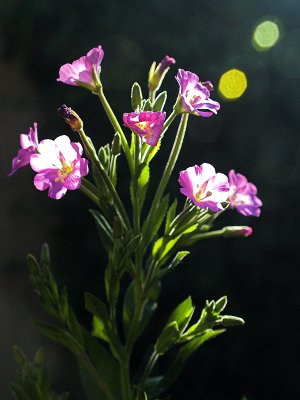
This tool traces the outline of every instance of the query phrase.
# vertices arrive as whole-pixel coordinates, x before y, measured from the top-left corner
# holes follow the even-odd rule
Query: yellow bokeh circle
[[[247,87],[247,78],[244,72],[238,69],[231,69],[226,72],[222,74],[219,82],[218,89],[221,95],[226,99],[232,100],[237,99],[242,96],[245,91]]]

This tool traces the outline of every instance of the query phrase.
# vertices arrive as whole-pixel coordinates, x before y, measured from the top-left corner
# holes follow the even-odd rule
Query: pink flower
[[[18,155],[13,159],[12,164],[12,169],[8,176],[13,175],[17,170],[29,164],[30,162],[30,158],[36,151],[38,144],[37,123],[34,123],[34,128],[30,127],[29,134],[20,134],[20,144],[21,148],[18,152]]]
[[[229,197],[228,199],[232,208],[236,208],[239,213],[246,216],[254,216],[258,217],[261,211],[259,207],[261,207],[262,203],[260,199],[256,196],[257,192],[257,189],[255,185],[247,181],[246,177],[240,174],[235,172],[234,170],[229,170]]]
[[[141,137],[142,141],[152,146],[156,146],[162,132],[166,114],[165,112],[154,112],[146,111],[148,112],[133,113],[135,112],[127,113],[123,113],[123,121],[125,125],[130,128],[133,132],[138,134]]]
[[[86,56],[83,56],[73,62],[72,64],[68,63],[60,67],[58,81],[62,82],[69,85],[86,87],[93,91],[96,89],[93,78],[93,66],[98,77],[101,69],[100,65],[102,61],[104,54],[101,45],[89,51]]]
[[[199,78],[196,74],[179,68],[176,78],[179,84],[180,88],[179,94],[180,98],[176,106],[179,113],[191,113],[199,116],[206,117],[210,117],[214,113],[215,115],[220,108],[219,103],[210,99],[210,93],[213,89],[213,86],[210,81],[204,82],[200,82]]]
[[[194,204],[201,208],[207,208],[215,212],[222,211],[223,209],[221,202],[227,202],[229,187],[227,176],[221,173],[216,173],[214,167],[208,163],[204,163],[199,166],[196,165],[180,172],[179,182],[182,187],[180,188],[181,193],[188,197]]]
[[[53,140],[48,139],[41,141],[38,147],[38,153],[31,156],[30,163],[33,170],[38,173],[34,179],[34,184],[37,189],[42,191],[48,189],[48,196],[54,199],[59,199],[63,197],[68,190],[74,190],[79,189],[81,182],[81,177],[88,174],[88,160],[81,158],[83,150],[80,143],[71,143],[70,140],[67,136],[63,135]]]

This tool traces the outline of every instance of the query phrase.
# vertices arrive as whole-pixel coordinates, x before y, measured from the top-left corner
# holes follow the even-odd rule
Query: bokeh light
[[[235,100],[241,97],[245,91],[247,87],[247,79],[246,74],[242,71],[238,69],[233,68],[222,74],[219,82],[218,89],[223,98],[229,100]]]
[[[265,51],[270,49],[276,44],[279,39],[280,35],[280,31],[278,23],[274,21],[268,19],[263,21],[256,25],[253,35],[252,39],[252,43],[254,47],[257,51]]]

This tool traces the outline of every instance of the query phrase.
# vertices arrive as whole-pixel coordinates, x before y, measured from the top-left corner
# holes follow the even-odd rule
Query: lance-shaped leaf
[[[153,105],[153,111],[163,111],[167,98],[167,93],[166,91],[162,91],[157,97]]]
[[[200,336],[192,340],[180,348],[177,356],[174,362],[170,368],[164,376],[157,380],[157,384],[155,388],[152,381],[149,389],[148,394],[151,398],[155,398],[168,389],[176,380],[180,374],[188,358],[202,345],[207,341],[221,334],[225,330],[208,330]],[[148,390],[148,384],[144,387]]]
[[[165,275],[173,270],[178,264],[182,262],[185,257],[191,253],[188,251],[179,251],[173,259],[168,266],[160,270],[156,275],[156,277],[160,279],[161,278]]]
[[[142,92],[140,85],[136,82],[135,82],[132,87],[131,90],[131,104],[134,111],[135,111],[139,110],[142,106],[143,97]]]
[[[93,323],[94,327],[93,331],[93,335],[106,341],[110,344],[110,338],[109,340],[110,334],[111,326],[108,313],[104,304],[100,299],[96,298],[93,294],[89,293],[85,293],[85,308],[94,316]]]
[[[107,252],[112,249],[113,245],[113,231],[111,226],[103,214],[95,210],[90,210],[90,211],[94,218],[96,222],[97,228],[100,238],[101,242],[102,242],[103,246]]]
[[[155,344],[154,348],[155,350],[158,355],[162,355],[169,350],[169,348],[176,344],[180,337],[180,333],[178,325],[176,321],[173,321],[166,326],[158,338]]]
[[[170,225],[174,219],[176,214],[177,206],[177,199],[176,197],[172,204],[168,210],[165,225],[165,234],[167,234],[169,230],[170,226]]]
[[[181,333],[184,331],[192,317],[194,312],[195,308],[193,304],[190,296],[177,306],[170,316],[167,322],[167,326],[168,325],[172,322],[176,321],[180,332]]]

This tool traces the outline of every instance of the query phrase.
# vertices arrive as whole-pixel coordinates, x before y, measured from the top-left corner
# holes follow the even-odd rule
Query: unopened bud
[[[142,104],[143,97],[140,85],[136,82],[135,82],[132,87],[131,92],[131,104],[134,111],[140,109]]]
[[[159,63],[157,67],[156,68],[156,63],[153,63],[150,70],[149,75],[149,79],[148,84],[149,88],[151,91],[155,91],[159,89],[163,80],[171,65],[175,64],[176,63],[175,59],[166,55],[163,60]]]
[[[224,230],[223,236],[226,237],[247,237],[251,235],[253,231],[251,227],[245,226],[227,226],[229,227],[225,227]]]
[[[227,296],[224,296],[222,297],[216,301],[215,306],[215,312],[220,313],[224,310],[227,304]]]
[[[59,114],[71,128],[71,129],[75,131],[79,131],[83,127],[83,123],[78,114],[69,107],[65,106],[67,105],[63,105],[57,110]]]
[[[226,315],[225,317],[224,315],[221,322],[224,327],[225,327],[241,326],[245,324],[245,321],[241,318],[234,316]]]
[[[121,141],[120,134],[117,132],[116,132],[113,139],[111,150],[112,155],[116,156],[120,154],[121,150]]]

